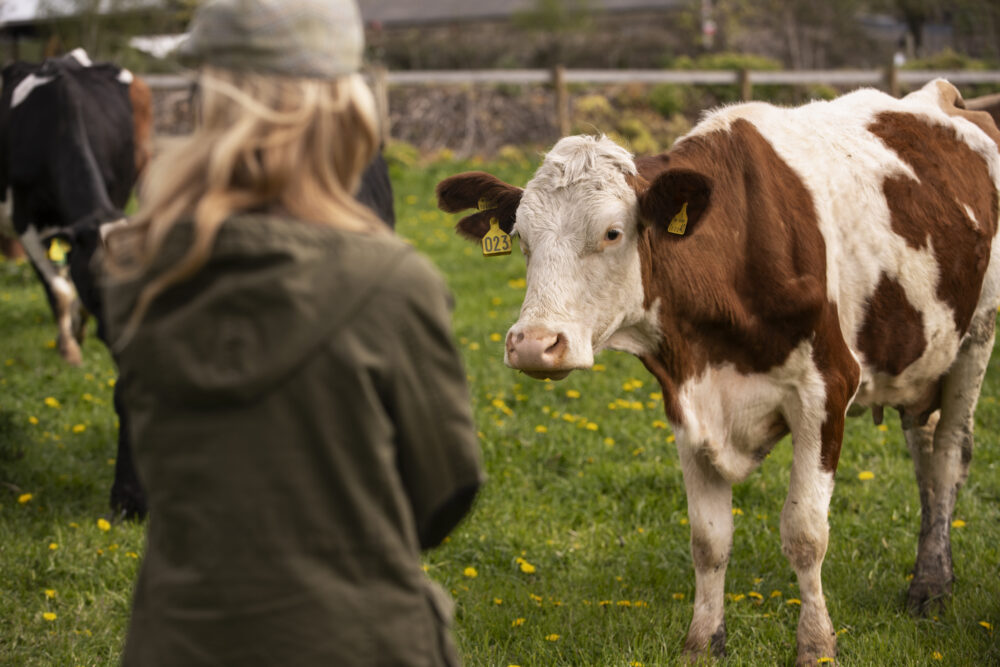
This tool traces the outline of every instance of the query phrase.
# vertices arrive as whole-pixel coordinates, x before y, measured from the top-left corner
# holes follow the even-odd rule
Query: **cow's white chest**
[[[677,392],[684,423],[674,426],[678,447],[687,447],[712,464],[719,474],[732,483],[742,481],[754,470],[788,429],[797,427],[817,428],[824,416],[825,390],[822,377],[812,361],[812,344],[804,341],[789,357],[783,365],[765,373],[743,374],[732,363],[708,367],[702,374],[683,383]]]

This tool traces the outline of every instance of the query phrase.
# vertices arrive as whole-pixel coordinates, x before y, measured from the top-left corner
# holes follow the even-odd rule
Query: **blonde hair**
[[[275,210],[301,221],[367,233],[386,232],[387,227],[353,197],[362,172],[377,150],[377,131],[373,97],[359,74],[328,80],[282,77],[207,68],[200,75],[199,122],[194,132],[156,157],[143,180],[141,209],[121,232],[123,239],[116,245],[113,232],[108,241],[108,264],[113,276],[134,277],[148,268],[156,258],[170,230],[180,221],[191,220],[194,237],[185,257],[146,284],[139,296],[123,337],[127,340],[156,296],[197,272],[207,261],[220,226],[235,213],[252,210]]]

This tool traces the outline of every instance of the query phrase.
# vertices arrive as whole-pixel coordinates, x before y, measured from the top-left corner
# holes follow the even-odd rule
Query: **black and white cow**
[[[149,87],[126,70],[109,63],[93,63],[80,48],[67,55],[35,63],[16,62],[4,68],[0,107],[0,199],[10,199],[12,225],[44,286],[58,326],[58,345],[61,356],[74,366],[80,363],[84,315],[79,301],[98,318],[98,336],[103,338],[96,280],[90,269],[100,224],[121,218],[139,173],[148,159],[152,112]],[[142,490],[133,468],[127,434],[127,416],[118,409],[120,424],[115,480],[111,492],[111,506],[127,516],[142,516],[146,510]],[[64,265],[51,260],[45,246],[45,237],[57,233],[73,241],[73,249]],[[115,404],[119,408],[119,391],[116,387]]]

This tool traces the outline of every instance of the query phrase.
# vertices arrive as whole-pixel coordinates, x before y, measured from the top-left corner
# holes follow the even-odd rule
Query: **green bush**
[[[653,108],[664,117],[667,118],[677,113],[682,113],[686,110],[689,98],[689,86],[684,86],[673,84],[658,84],[651,88],[648,95],[648,101]]]

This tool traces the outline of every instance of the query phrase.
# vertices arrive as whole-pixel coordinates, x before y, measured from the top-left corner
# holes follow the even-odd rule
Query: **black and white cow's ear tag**
[[[499,220],[495,217],[490,217],[490,228],[482,238],[482,247],[484,256],[508,255],[512,252],[512,245],[510,236],[499,227]]]
[[[687,202],[685,202],[680,210],[669,223],[667,230],[670,233],[678,235],[682,235],[685,233],[688,220],[686,209],[687,209]]]
[[[55,238],[50,243],[47,254],[50,261],[57,266],[64,266],[67,262],[67,255],[70,249],[69,243],[63,239]]]

